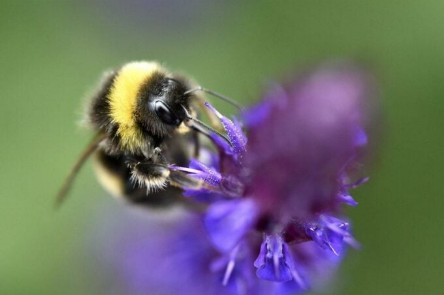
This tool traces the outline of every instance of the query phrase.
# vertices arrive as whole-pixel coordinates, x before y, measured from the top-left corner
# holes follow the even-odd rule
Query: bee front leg
[[[183,172],[179,171],[170,170],[167,166],[161,164],[147,163],[141,163],[139,162],[132,166],[132,180],[140,186],[146,186],[148,193],[153,191],[157,191],[165,188],[169,184],[184,189],[194,189],[194,190],[202,188],[204,182],[200,179],[195,178]]]
[[[202,187],[203,181],[195,178],[183,172],[172,170],[169,168],[165,158],[160,148],[156,147],[148,160],[142,162],[134,160],[128,163],[132,174],[131,179],[140,187],[147,186],[147,192],[157,191],[166,188],[168,184],[184,189],[186,188],[191,189],[198,189]]]
[[[167,186],[170,173],[170,171],[166,165],[153,163],[152,161],[147,161],[145,162],[140,162],[134,163],[129,165],[131,169],[131,180],[135,183],[140,187],[146,186],[147,192],[151,192],[156,191],[163,189]]]
[[[127,156],[127,164],[131,172],[131,181],[139,187],[147,187],[147,193],[163,189],[167,186],[167,182],[170,172],[168,168],[164,163],[159,155],[160,155],[161,149],[157,148],[148,153],[146,153],[146,158],[134,157]]]
[[[178,171],[169,169],[169,174],[168,179],[170,184],[176,187],[178,187],[184,189],[199,189],[203,186],[203,181],[199,179],[193,177],[181,171]],[[163,162],[164,163],[166,163],[166,160],[162,153],[161,149],[157,147],[154,151],[153,156],[153,158]]]

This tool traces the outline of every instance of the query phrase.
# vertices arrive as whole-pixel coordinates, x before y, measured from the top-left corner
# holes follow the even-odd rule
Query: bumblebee
[[[158,63],[141,61],[128,63],[117,69],[106,73],[98,90],[89,102],[86,114],[86,123],[96,134],[73,167],[57,196],[56,205],[60,205],[65,198],[77,173],[88,158],[93,155],[95,169],[98,180],[113,195],[123,197],[133,203],[156,207],[162,207],[183,202],[181,188],[198,188],[202,186],[202,182],[181,172],[169,169],[169,164],[187,165],[191,157],[197,157],[199,149],[199,134],[217,133],[229,142],[228,138],[217,131],[216,119],[211,112],[206,111],[213,128],[196,118],[199,109],[208,110],[204,106],[204,99],[199,93],[208,93],[241,108],[241,106],[227,97],[195,85],[191,80],[180,75],[169,72]]]

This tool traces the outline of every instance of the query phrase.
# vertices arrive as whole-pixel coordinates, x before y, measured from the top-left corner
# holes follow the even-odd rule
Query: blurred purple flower
[[[193,159],[188,167],[170,166],[202,180],[207,184],[203,190],[185,190],[184,196],[209,205],[204,213],[186,214],[175,221],[169,221],[170,229],[155,223],[130,225],[124,232],[129,237],[119,238],[118,244],[127,244],[125,250],[114,258],[122,264],[119,268],[127,278],[126,283],[134,290],[140,290],[140,294],[251,294],[284,295],[304,292],[327,280],[346,252],[347,246],[359,247],[358,242],[353,238],[349,221],[342,218],[341,204],[358,205],[348,191],[369,180],[365,177],[350,183],[351,175],[368,139],[363,127],[365,104],[371,89],[370,79],[362,70],[350,64],[333,63],[322,66],[283,86],[274,86],[264,97],[262,102],[243,113],[240,121],[228,119],[207,103],[207,107],[217,115],[225,129],[231,145],[215,135],[211,138],[218,151],[203,150],[207,160]],[[249,136],[244,135],[244,126]]]
[[[299,284],[292,280],[282,283],[263,280],[256,276],[254,264],[260,268],[266,264],[267,270],[258,270],[262,274],[270,268],[266,250],[262,255],[263,261],[259,259],[255,262],[248,243],[239,243],[230,252],[223,254],[215,249],[209,240],[199,215],[179,210],[170,213],[166,216],[149,216],[132,208],[117,206],[111,208],[107,207],[106,212],[101,218],[92,238],[95,248],[91,257],[94,267],[91,271],[98,282],[107,282],[99,287],[106,290],[107,294],[124,294],[145,295],[150,294],[173,295],[179,294],[184,295],[206,294],[213,295],[263,295],[278,294],[289,295],[302,291]],[[276,236],[270,238],[277,242],[272,250],[281,256],[282,267],[287,269],[281,281],[289,278],[289,272],[295,271],[292,256],[297,253],[299,262],[304,265],[304,269],[316,275],[334,267],[335,262],[323,253],[319,253],[319,247],[313,243],[304,244],[304,249],[297,250],[287,247],[283,250],[280,238]],[[260,237],[253,238],[260,244]]]
[[[357,203],[347,191],[369,179],[364,178],[351,185],[346,182],[359,157],[360,150],[367,142],[367,135],[362,128],[364,104],[370,92],[369,77],[360,69],[350,64],[326,64],[283,86],[276,85],[265,95],[263,101],[243,114],[243,122],[249,135],[245,137],[240,124],[222,115],[209,104],[206,105],[218,116],[228,135],[231,146],[214,136],[214,144],[219,147],[219,165],[212,168],[211,173],[219,175],[217,183],[201,178],[214,189],[214,194],[226,196],[210,205],[204,218],[207,231],[214,247],[223,253],[229,253],[240,243],[246,243],[252,255],[256,255],[257,276],[262,279],[278,282],[292,281],[298,290],[307,290],[310,279],[303,276],[306,266],[295,259],[298,255],[292,255],[291,245],[312,241],[322,249],[340,257],[347,245],[358,246],[351,234],[349,223],[333,216],[340,215],[340,206],[343,202],[354,207]],[[209,173],[203,163],[200,169],[195,160],[191,164],[203,173]],[[264,234],[264,239],[259,247],[258,240],[250,237],[255,234]],[[193,195],[187,191],[187,196]]]

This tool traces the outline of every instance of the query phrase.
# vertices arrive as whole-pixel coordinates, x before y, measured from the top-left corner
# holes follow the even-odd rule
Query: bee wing
[[[97,149],[100,142],[105,139],[106,135],[99,133],[94,137],[82,153],[78,159],[75,163],[70,172],[65,179],[63,184],[58,193],[55,200],[55,208],[60,207],[64,200],[65,200],[73,182],[77,174],[83,165],[93,152]]]

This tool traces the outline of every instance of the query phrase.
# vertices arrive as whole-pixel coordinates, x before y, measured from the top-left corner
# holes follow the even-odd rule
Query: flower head
[[[363,116],[363,104],[369,93],[368,77],[359,69],[348,64],[327,64],[284,86],[274,86],[264,97],[263,101],[245,112],[241,120],[245,126],[247,137],[238,121],[232,121],[207,104],[210,109],[218,116],[228,135],[231,145],[213,135],[213,141],[219,151],[219,160],[212,173],[218,173],[218,183],[205,181],[214,187],[213,193],[219,195],[218,201],[211,204],[206,212],[204,222],[211,241],[220,252],[228,253],[241,243],[246,243],[252,253],[258,255],[254,265],[257,269],[256,275],[261,279],[279,282],[291,281],[302,290],[307,289],[309,284],[301,274],[306,272],[310,267],[296,259],[298,255],[297,244],[310,243],[325,251],[330,251],[336,256],[341,257],[347,245],[357,247],[358,243],[353,239],[348,221],[340,220],[341,204],[358,205],[347,191],[368,180],[364,178],[353,184],[348,184],[349,174],[358,159],[360,149],[367,143],[367,136],[362,128]],[[201,165],[200,171],[205,171],[204,164]]]

